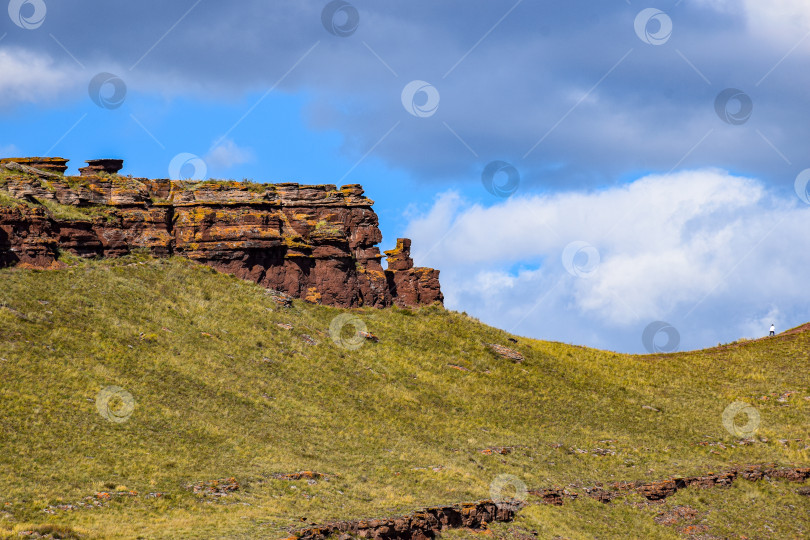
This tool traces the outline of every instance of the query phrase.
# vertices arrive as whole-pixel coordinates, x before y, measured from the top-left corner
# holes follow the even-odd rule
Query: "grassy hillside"
[[[291,308],[280,307],[263,288],[179,259],[157,260],[142,255],[96,262],[74,260],[59,272],[0,269],[0,536],[34,530],[84,538],[282,538],[294,528],[335,519],[400,515],[424,506],[488,498],[492,482],[501,475],[515,475],[530,489],[627,480],[657,480],[673,474],[698,474],[750,463],[810,464],[810,333],[803,332],[712,350],[666,355],[633,356],[513,337],[464,315],[436,308],[347,311],[295,302]],[[540,537],[682,537],[678,526],[656,523],[658,515],[681,504],[697,510],[702,532],[722,536],[801,538],[810,534],[810,497],[797,496],[795,483],[744,483],[727,490],[684,490],[657,506],[633,497],[605,505],[584,497],[560,507],[529,505],[515,522],[492,527],[498,536],[523,538],[535,531]],[[723,426],[723,411],[736,400],[751,404],[760,415],[757,432],[744,444]],[[344,312],[359,318],[380,342],[365,341],[357,348],[338,346],[329,336],[330,323]],[[186,486],[233,477],[241,487],[229,496],[198,495]],[[491,352],[488,342],[511,347],[526,357],[518,364]],[[327,474],[329,478],[286,480],[274,476],[306,470]],[[512,447],[508,455],[481,453],[487,447]],[[341,335],[348,340],[354,327],[347,324]],[[618,534],[619,525],[634,533]]]

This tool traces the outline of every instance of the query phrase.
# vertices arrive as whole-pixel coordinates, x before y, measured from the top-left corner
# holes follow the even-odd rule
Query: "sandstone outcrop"
[[[97,175],[101,173],[110,174],[116,174],[123,168],[123,160],[115,159],[98,159],[86,161],[87,166],[79,169],[80,175],[83,176],[90,176]]]
[[[14,158],[0,161],[0,200],[0,267],[22,263],[45,268],[57,261],[61,250],[85,257],[117,257],[142,248],[159,257],[180,255],[300,299],[339,307],[425,305],[443,301],[436,269],[415,268],[409,254],[410,239],[398,239],[396,248],[388,253],[389,269],[383,270],[378,244],[382,239],[375,211],[360,185],[301,185],[293,183],[269,184],[227,181],[190,182],[126,177],[115,174],[121,165],[120,160],[90,160],[80,176],[63,176],[67,161],[61,158]]]
[[[410,254],[411,240],[406,238],[399,238],[393,250],[385,251],[388,267],[385,273],[389,288],[392,292],[395,303],[400,306],[407,306],[425,304],[429,304],[435,301],[443,301],[443,296],[440,290],[439,277],[439,270],[428,268],[414,268],[414,264]]]
[[[67,169],[68,160],[64,158],[54,157],[30,157],[26,158],[6,158],[0,159],[0,167],[12,163],[24,166],[28,166],[41,171],[57,173],[64,173]]]
[[[381,539],[424,540],[435,537],[443,531],[456,528],[465,528],[482,531],[490,522],[510,522],[523,504],[519,501],[498,501],[485,500],[473,503],[466,503],[458,505],[427,508],[409,515],[396,518],[334,522],[297,531],[288,539],[315,540],[322,540],[336,535],[352,537]]]

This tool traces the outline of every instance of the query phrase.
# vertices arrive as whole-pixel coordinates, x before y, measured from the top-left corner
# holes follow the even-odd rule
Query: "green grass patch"
[[[807,369],[810,335],[801,332],[787,339],[756,341],[735,348],[664,355],[632,356],[555,343],[513,337],[466,316],[439,308],[342,310],[295,301],[292,308],[279,308],[263,288],[182,259],[153,259],[141,254],[101,261],[71,260],[69,268],[57,271],[0,270],[0,532],[25,524],[65,526],[87,537],[143,537],[234,538],[283,537],[292,528],[329,520],[406,514],[420,507],[488,498],[491,483],[501,474],[515,475],[531,488],[692,475],[748,463],[807,464],[808,460],[810,376]],[[635,537],[672,537],[672,530],[618,503],[607,505],[581,499],[560,509],[529,507],[521,518],[546,523],[551,534],[573,537],[610,536],[614,519],[638,528]],[[722,426],[723,409],[738,399],[754,405],[762,418],[753,444],[743,445]],[[355,349],[338,347],[329,335],[330,322],[343,312],[356,316],[381,340]],[[185,488],[186,484],[236,476],[242,488],[228,497],[200,497]],[[724,507],[741,514],[711,492],[701,493],[714,510],[711,530],[745,532],[737,517],[722,518]],[[277,480],[271,475],[311,469],[331,476],[314,482]],[[518,364],[492,354],[487,343],[499,343],[520,351],[527,360]],[[121,388],[100,413],[97,401],[110,386]],[[809,509],[785,493],[794,509],[775,505],[794,516]],[[99,507],[59,510],[89,498],[103,502]],[[480,453],[489,446],[512,446],[509,455]],[[121,488],[137,493],[101,499],[96,495]],[[694,497],[688,489],[674,497]]]

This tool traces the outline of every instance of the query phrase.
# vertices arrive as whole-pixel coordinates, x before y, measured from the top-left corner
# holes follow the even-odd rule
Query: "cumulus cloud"
[[[226,139],[210,150],[208,154],[204,157],[204,161],[213,168],[226,169],[253,161],[255,157],[252,149],[240,147],[232,140]]]
[[[46,25],[37,32],[11,28],[0,49],[0,101],[6,106],[31,102],[46,110],[49,100],[68,95],[87,100],[87,81],[100,70],[126,78],[131,104],[144,95],[154,116],[190,110],[199,129],[222,113],[223,96],[241,103],[262,128],[251,136],[286,132],[286,119],[274,118],[259,104],[283,94],[300,96],[305,104],[295,120],[311,130],[336,132],[351,163],[382,161],[385,167],[421,183],[415,193],[457,187],[439,197],[429,212],[409,217],[417,262],[441,268],[449,306],[480,314],[494,324],[524,333],[606,347],[638,348],[638,337],[649,320],[667,319],[681,330],[685,347],[749,335],[768,317],[780,327],[808,318],[801,274],[807,263],[801,230],[808,211],[798,199],[775,198],[771,190],[786,188],[803,168],[810,125],[801,121],[810,106],[810,72],[805,67],[810,40],[810,10],[804,0],[756,1],[706,0],[664,3],[675,27],[670,40],[658,47],[641,41],[633,30],[640,6],[635,3],[574,0],[563,3],[526,2],[509,5],[480,1],[472,11],[466,2],[418,0],[405,4],[351,0],[361,20],[354,34],[340,38],[322,24],[323,0],[277,3],[248,0],[238,3],[202,2],[189,7],[149,0],[139,3],[50,3]],[[509,161],[521,173],[520,194],[488,208],[477,204],[465,192],[472,184],[482,194],[479,174],[493,160]],[[442,98],[436,113],[425,118],[410,115],[400,100],[403,89],[414,79],[430,82]],[[744,124],[730,124],[716,101],[725,88],[737,88],[750,96],[754,112]],[[213,169],[235,167],[252,161],[252,152],[228,139],[204,157]],[[104,116],[109,131],[122,131],[134,125],[128,114]],[[648,176],[624,185],[613,181],[681,167],[695,170],[673,175]],[[189,128],[173,143],[187,145],[202,130]],[[564,265],[561,256],[574,241],[573,258]],[[161,139],[160,122],[143,120]],[[155,94],[165,97],[161,108],[149,101]],[[593,272],[589,268],[594,250],[599,256]],[[108,20],[126,20],[126,25],[108,25]]]
[[[51,101],[69,94],[79,88],[84,81],[84,77],[76,75],[78,71],[68,64],[55,62],[49,55],[22,48],[11,47],[0,49],[0,105],[6,107],[22,102],[35,103]]]
[[[519,332],[599,346],[638,351],[640,328],[655,320],[667,320],[682,332],[684,346],[698,347],[755,333],[757,325],[772,317],[780,325],[805,322],[809,315],[810,291],[801,283],[804,270],[810,266],[810,252],[803,248],[810,208],[797,198],[781,199],[770,194],[759,180],[733,175],[717,168],[643,177],[629,184],[592,193],[572,192],[541,196],[515,196],[489,208],[467,202],[458,192],[441,194],[430,211],[412,220],[407,234],[414,240],[416,263],[440,268],[448,307],[467,311]],[[572,254],[565,249],[576,242]],[[727,322],[718,325],[718,316]]]

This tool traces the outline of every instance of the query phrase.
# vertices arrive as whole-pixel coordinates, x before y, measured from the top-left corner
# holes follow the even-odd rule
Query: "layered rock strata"
[[[392,293],[396,304],[402,306],[429,304],[438,299],[443,298],[440,290],[439,277],[439,271],[431,268],[415,268],[410,254],[411,240],[406,238],[399,238],[394,249],[384,252],[387,257],[387,269],[385,273],[389,289]]]
[[[79,168],[80,176],[93,176],[101,173],[110,174],[116,174],[123,168],[123,160],[115,159],[98,159],[86,161],[87,167]]]
[[[155,256],[180,255],[278,291],[313,302],[342,307],[373,306],[413,306],[443,302],[437,270],[414,267],[409,254],[410,240],[400,239],[389,255],[389,270],[383,270],[378,244],[382,239],[375,211],[360,185],[301,185],[293,183],[269,184],[226,181],[189,182],[126,177],[109,172],[121,168],[118,160],[92,160],[79,177],[62,175],[63,158],[18,158],[0,161],[0,267],[22,263],[37,267],[52,266],[62,250],[84,257],[113,257],[128,254],[134,249],[145,249]]]

